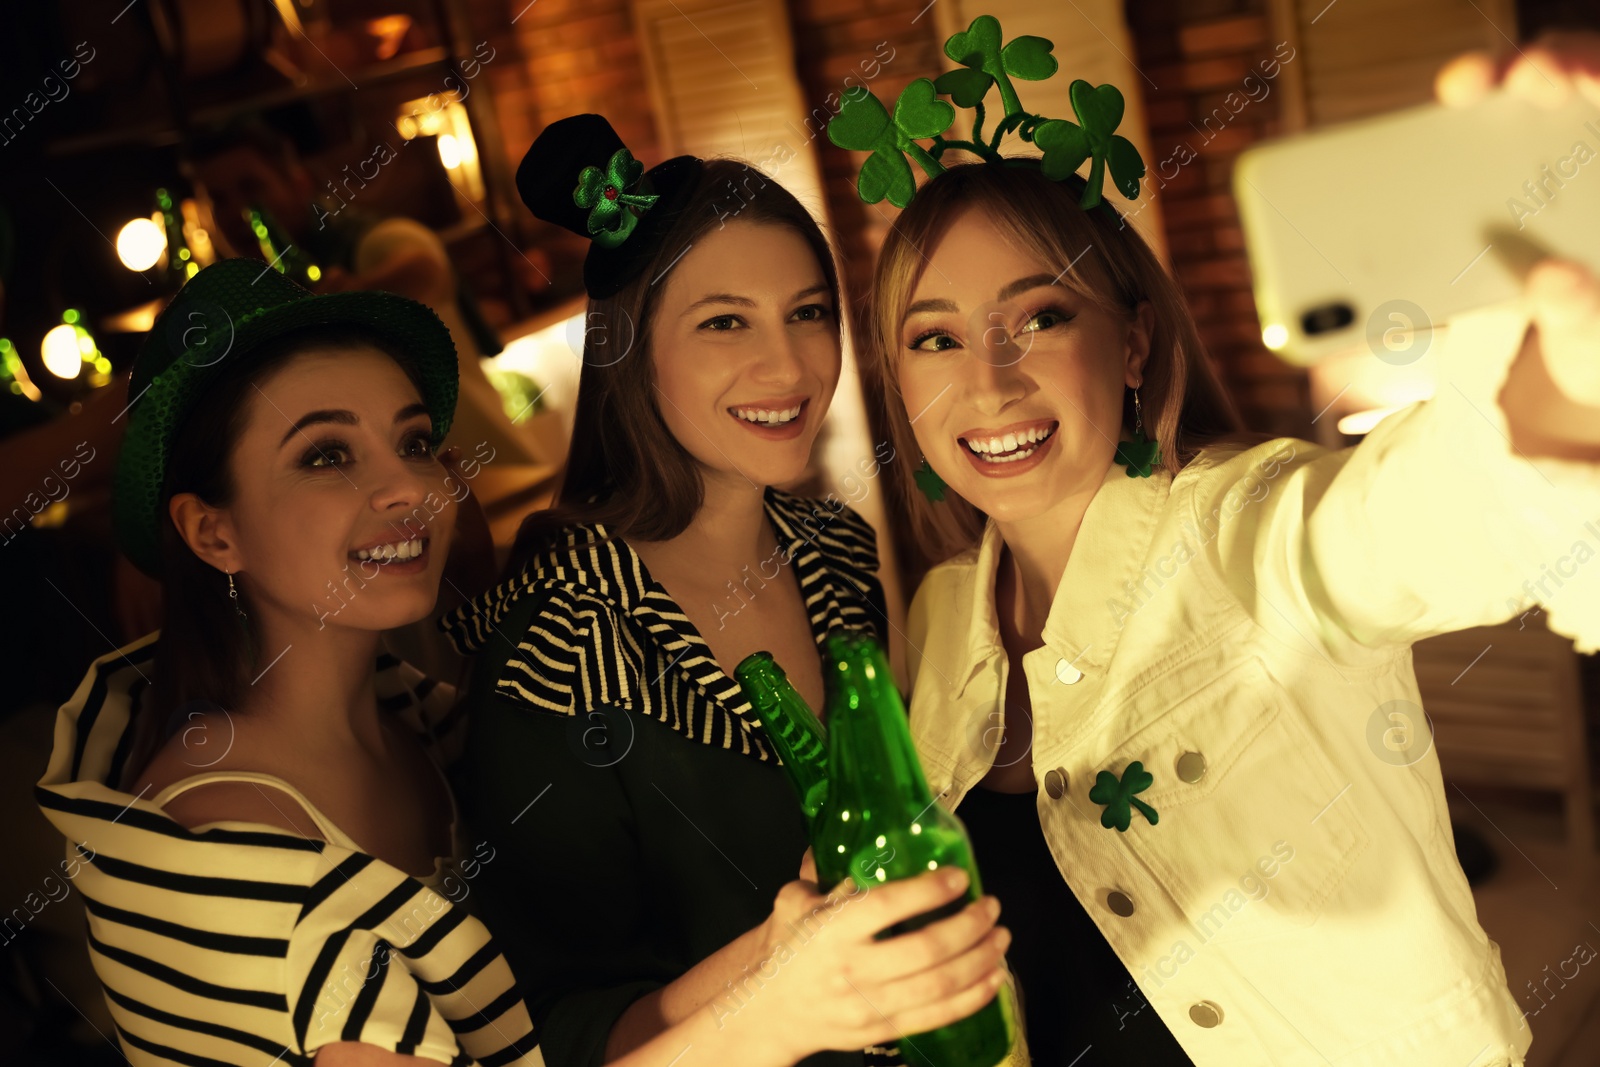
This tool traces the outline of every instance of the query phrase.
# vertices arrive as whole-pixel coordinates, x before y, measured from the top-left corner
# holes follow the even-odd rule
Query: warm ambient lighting
[[[53,374],[62,379],[72,379],[77,377],[83,364],[77,331],[72,324],[62,323],[50,330],[45,336],[42,343],[42,357],[45,367]]]
[[[437,147],[441,161],[446,168],[453,170],[460,165],[462,158],[460,147],[455,137],[450,134],[442,134],[437,139]]]
[[[118,233],[116,240],[116,250],[123,265],[132,271],[140,272],[150,269],[159,261],[166,248],[166,238],[162,228],[149,218],[136,218],[125,224]]]
[[[1282,350],[1288,339],[1288,330],[1282,323],[1273,323],[1266,326],[1262,332],[1262,339],[1265,346],[1272,351]]]
[[[483,200],[485,192],[473,130],[466,110],[459,99],[433,94],[428,97],[401,104],[395,120],[395,128],[406,141],[431,136],[436,138],[436,150],[450,182],[461,200],[475,204]]]
[[[86,363],[90,369],[86,382],[90,388],[98,388],[109,382],[111,367],[109,360],[100,352],[94,338],[82,323],[82,315],[77,309],[68,308],[62,314],[62,322],[47,333],[42,340],[41,355],[46,368],[57,377],[67,380],[77,379]]]
[[[381,60],[388,60],[397,55],[407,33],[413,24],[411,16],[402,14],[381,16],[367,20],[364,26],[366,33],[377,39],[375,57]]]
[[[14,345],[8,338],[0,337],[0,369],[0,380],[13,395],[24,396],[33,401],[42,400],[42,394],[32,381],[27,372]]]
[[[1407,405],[1396,405],[1359,411],[1341,417],[1336,425],[1339,433],[1351,436],[1360,436],[1369,432],[1386,417],[1400,410]]]

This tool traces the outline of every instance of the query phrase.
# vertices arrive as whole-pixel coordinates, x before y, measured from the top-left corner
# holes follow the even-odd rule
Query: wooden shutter
[[[730,155],[755,164],[782,183],[824,224],[826,219],[820,169],[812,140],[798,132],[807,113],[793,61],[793,45],[786,6],[777,0],[635,0],[633,12],[664,157],[685,153],[701,156]]]
[[[1518,37],[1513,0],[1336,0],[1272,0],[1272,13],[1279,32],[1294,43],[1301,57],[1293,73],[1300,87],[1300,115],[1286,110],[1286,126],[1292,129],[1299,122],[1312,126],[1344,121],[1431,102],[1435,75],[1444,64],[1461,53],[1477,49],[1506,50]]]

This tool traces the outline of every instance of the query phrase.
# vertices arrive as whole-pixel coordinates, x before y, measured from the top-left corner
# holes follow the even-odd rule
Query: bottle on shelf
[[[199,266],[184,236],[182,211],[165,188],[157,188],[157,203],[162,216],[167,245],[166,275],[170,284],[178,288],[198,272]]]
[[[263,255],[273,267],[301,285],[311,289],[322,276],[321,269],[304,249],[294,242],[283,227],[263,205],[252,205],[247,211],[249,224],[259,243]]]

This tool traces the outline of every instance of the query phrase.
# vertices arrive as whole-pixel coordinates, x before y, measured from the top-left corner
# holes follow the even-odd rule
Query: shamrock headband
[[[665,236],[702,171],[701,160],[691,155],[677,156],[647,171],[630,153],[608,121],[601,115],[583,114],[561,119],[544,128],[519,165],[516,177],[520,197],[534,215],[591,240],[583,271],[585,288],[590,297],[600,299],[613,295],[645,267]]]
[[[922,77],[905,86],[890,112],[865,86],[854,86],[843,95],[840,112],[827,124],[828,138],[841,149],[872,152],[861,169],[857,185],[861,200],[874,204],[886,198],[897,207],[906,208],[917,190],[908,158],[917,162],[931,179],[946,170],[940,159],[947,149],[961,148],[988,162],[1009,163],[999,152],[1000,139],[1013,130],[1043,151],[1039,169],[1051,180],[1065,180],[1088,159],[1093,163],[1079,205],[1086,210],[1102,204],[1101,189],[1107,166],[1118,189],[1131,200],[1137,197],[1146,168],[1134,143],[1114,132],[1124,113],[1124,96],[1111,84],[1094,87],[1082,79],[1071,82],[1069,95],[1078,123],[1024,112],[1011,78],[1042,82],[1057,72],[1052,41],[1038,36],[1018,36],[1002,47],[1001,26],[995,17],[984,14],[945,42],[945,54],[960,66],[932,80]],[[945,139],[955,118],[954,108],[935,94],[947,95],[955,104],[975,111],[971,140]],[[992,86],[998,88],[1005,112],[987,143],[983,142],[984,100]],[[931,138],[928,149],[915,142]]]

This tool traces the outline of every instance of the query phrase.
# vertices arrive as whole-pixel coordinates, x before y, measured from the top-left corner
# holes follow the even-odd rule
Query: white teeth
[[[422,549],[421,539],[414,539],[406,542],[388,544],[369,549],[360,550],[355,553],[360,560],[365,561],[372,560],[382,562],[413,559],[420,556]]]
[[[971,438],[965,440],[968,448],[991,462],[1008,462],[1023,458],[1032,453],[1034,446],[1051,436],[1052,430],[1048,427],[1032,427],[1020,432],[1007,433],[1002,437],[992,437],[987,439]]]
[[[768,425],[783,425],[798,417],[800,410],[800,404],[785,410],[777,410],[748,408],[732,409],[736,417],[749,422]]]
[[[1014,462],[1028,457],[1037,449],[1037,445],[1021,451],[1015,452],[1002,456],[985,456],[984,461],[990,463],[1003,463]]]

